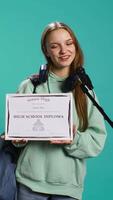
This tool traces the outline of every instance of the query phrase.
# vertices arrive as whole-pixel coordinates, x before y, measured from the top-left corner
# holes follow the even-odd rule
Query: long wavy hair
[[[41,43],[41,47],[47,61],[47,66],[49,67],[52,63],[51,58],[47,56],[46,41],[47,37],[49,34],[51,32],[55,30],[61,29],[65,29],[70,35],[73,40],[75,46],[76,52],[75,58],[74,59],[71,65],[70,70],[70,74],[72,73],[78,68],[82,66],[83,66],[84,62],[84,58],[82,50],[78,41],[74,33],[69,26],[63,23],[59,22],[55,22],[51,23],[47,26],[42,34]],[[75,105],[77,110],[77,112],[79,119],[79,128],[81,131],[85,131],[87,129],[88,125],[87,107],[87,101],[86,96],[81,89],[79,81],[78,81],[75,86],[75,87],[72,92],[73,92],[74,97],[75,101]]]

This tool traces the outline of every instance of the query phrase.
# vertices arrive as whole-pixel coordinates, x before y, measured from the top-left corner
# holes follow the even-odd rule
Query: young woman
[[[78,80],[75,85],[71,91],[73,95],[73,131],[74,137],[73,141],[58,141],[60,140],[52,141],[28,141],[25,146],[19,158],[16,171],[16,177],[18,184],[18,200],[62,200],[81,199],[84,186],[84,179],[86,172],[86,167],[85,162],[87,158],[94,157],[98,155],[103,149],[106,137],[106,132],[103,118],[97,109],[82,91]],[[48,25],[43,32],[41,42],[42,50],[44,54],[47,61],[47,68],[48,72],[47,81],[37,86],[36,93],[62,93],[65,86],[64,84],[66,79],[77,69],[83,65],[83,54],[77,39],[73,32],[65,23],[55,22]],[[18,92],[21,93],[33,93],[33,86],[30,80],[28,79],[21,83]]]

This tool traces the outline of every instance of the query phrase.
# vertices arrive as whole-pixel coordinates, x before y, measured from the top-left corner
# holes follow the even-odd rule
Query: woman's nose
[[[60,53],[64,54],[66,51],[66,49],[65,45],[61,45],[60,48]]]

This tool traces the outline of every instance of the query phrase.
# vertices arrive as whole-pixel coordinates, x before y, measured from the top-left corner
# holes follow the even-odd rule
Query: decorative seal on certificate
[[[35,123],[34,122],[32,130],[35,131],[44,131],[44,125],[41,121],[40,119],[37,119]]]

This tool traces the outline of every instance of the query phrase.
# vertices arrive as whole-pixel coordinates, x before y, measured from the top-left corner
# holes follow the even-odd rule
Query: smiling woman
[[[61,140],[49,141],[31,141],[27,142],[25,148],[21,153],[18,162],[16,172],[16,177],[18,184],[18,200],[29,200],[33,199],[38,200],[64,200],[81,199],[84,185],[84,180],[86,172],[85,160],[88,158],[97,156],[103,149],[106,137],[106,131],[103,118],[99,112],[89,99],[85,95],[82,91],[80,85],[79,81],[78,79],[73,88],[68,92],[72,93],[73,99],[73,141],[66,141]],[[47,67],[47,80],[36,87],[36,93],[63,93],[62,87],[65,87],[65,81],[79,68],[83,65],[83,54],[78,41],[75,35],[68,25],[59,22],[55,22],[48,25],[43,32],[41,42],[42,50],[44,54],[47,61],[46,67]],[[30,80],[28,79],[22,82],[18,90],[19,93],[33,93],[33,86]],[[50,125],[54,128],[53,124]]]

